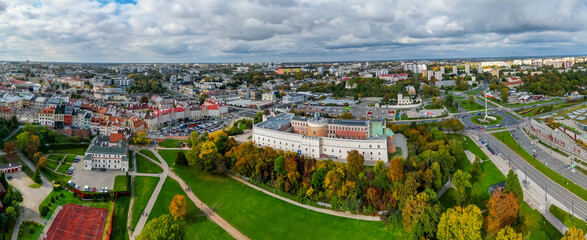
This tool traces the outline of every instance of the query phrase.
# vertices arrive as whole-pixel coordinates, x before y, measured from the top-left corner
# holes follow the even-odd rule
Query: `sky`
[[[0,60],[23,61],[144,63],[253,62],[371,61],[380,60],[446,58],[570,55],[587,55],[587,0],[335,0],[116,0],[0,0]]]

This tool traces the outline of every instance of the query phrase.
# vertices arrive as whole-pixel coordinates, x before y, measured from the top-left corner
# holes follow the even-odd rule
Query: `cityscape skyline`
[[[586,29],[579,23],[585,20],[586,3],[578,1],[543,1],[539,3],[524,1],[499,3],[491,1],[471,3],[466,1],[437,2],[369,1],[345,1],[341,2],[323,1],[213,1],[91,1],[53,0],[49,1],[0,1],[0,29],[3,36],[0,42],[0,59],[14,61],[125,63],[176,63],[187,62],[210,63],[235,62],[310,62],[371,61],[461,58],[492,58],[522,56],[555,56],[584,54]]]

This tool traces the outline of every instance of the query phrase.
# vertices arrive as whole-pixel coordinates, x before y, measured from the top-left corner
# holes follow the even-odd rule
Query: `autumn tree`
[[[518,212],[519,208],[517,200],[513,193],[506,193],[499,189],[494,191],[487,203],[487,206],[489,214],[485,219],[484,225],[487,232],[490,233],[496,233],[500,229],[515,222],[518,216]]]
[[[447,209],[442,215],[439,222],[438,227],[437,237],[441,240],[464,239],[476,240],[481,239],[481,230],[483,222],[483,217],[479,208],[474,205],[469,205],[466,207],[455,206],[457,207]]]
[[[496,240],[521,240],[524,238],[523,237],[521,233],[517,233],[513,228],[509,226],[505,226],[504,228],[500,229],[498,233],[497,232]]]
[[[508,102],[509,94],[508,88],[505,88],[505,87],[501,89],[500,97],[502,101],[506,103]]]
[[[186,197],[182,195],[176,194],[173,198],[169,206],[169,210],[170,214],[174,217],[174,220],[177,220],[178,218],[183,220],[188,214],[189,212],[189,207],[186,200]]]
[[[344,112],[346,113],[343,113],[339,116],[343,119],[354,119],[354,116],[349,112]]]
[[[41,156],[43,157],[40,157],[38,161],[37,166],[38,167],[42,169],[44,169],[47,165],[47,158],[45,156]]]
[[[364,157],[356,150],[352,150],[348,153],[346,161],[347,160],[346,168],[348,175],[348,177],[352,180],[356,180],[359,174],[363,171]]]
[[[143,95],[142,97],[141,95],[140,102],[141,103],[148,103],[149,101],[148,95]]]
[[[168,214],[165,214],[148,222],[145,227],[142,231],[138,238],[140,240],[181,240],[185,239],[185,230],[183,225],[179,222],[174,220],[172,216]]]
[[[390,180],[390,181],[395,182],[400,181],[403,177],[403,158],[398,156],[392,158],[389,165],[389,169],[388,176]]]
[[[133,144],[140,145],[145,145],[149,143],[150,139],[147,138],[147,135],[149,135],[145,132],[139,132],[133,137],[132,142]]]
[[[520,204],[523,200],[523,191],[519,181],[518,176],[514,171],[510,169],[507,175],[506,180],[505,187],[505,191],[509,193],[513,193],[516,197],[518,201]]]
[[[16,150],[16,146],[15,142],[7,142],[6,144],[5,142],[4,148],[4,152],[7,154],[11,154]]]
[[[468,172],[464,172],[459,169],[454,173],[453,178],[453,182],[455,186],[457,191],[456,198],[456,203],[457,205],[461,205],[467,198],[467,193],[470,192],[471,185],[470,180],[471,176]]]
[[[420,193],[416,196],[410,196],[408,201],[402,212],[402,220],[404,229],[415,234],[418,239],[423,237],[430,238],[435,238],[437,230],[437,225],[442,213],[442,208],[437,199],[434,191],[428,189],[425,191]]]
[[[36,152],[33,156],[33,158],[32,159],[35,164],[38,163],[39,159],[43,156],[43,153],[41,152]]]
[[[24,152],[26,156],[30,159],[32,159],[35,153],[38,152],[40,145],[41,145],[39,137],[35,135],[31,135],[29,140],[26,142]]]
[[[586,239],[583,230],[577,228],[573,226],[573,227],[570,228],[561,239],[562,240],[584,240]]]

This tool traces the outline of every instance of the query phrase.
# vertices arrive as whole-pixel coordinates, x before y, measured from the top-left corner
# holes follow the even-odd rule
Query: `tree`
[[[175,163],[177,165],[183,166],[187,166],[188,165],[188,161],[186,156],[183,151],[179,151],[176,158]]]
[[[400,157],[396,156],[397,157],[392,158],[389,165],[389,171],[388,176],[391,182],[396,182],[403,178],[403,166],[402,159],[404,158]]]
[[[149,102],[149,98],[148,95],[143,95],[142,97],[141,95],[140,102],[141,103],[147,103]]]
[[[483,222],[483,218],[480,209],[474,205],[468,205],[467,207],[463,208],[459,206],[447,209],[442,215],[439,222],[437,236],[439,240],[460,239],[470,239],[472,240],[481,239],[481,230]]]
[[[345,112],[343,113],[339,116],[343,119],[354,119],[354,116],[349,112]]]
[[[471,186],[470,180],[471,176],[468,172],[464,172],[459,169],[454,173],[453,178],[453,182],[456,188],[457,192],[456,199],[456,203],[457,205],[461,205],[467,198],[467,194],[470,190]]]
[[[40,145],[41,145],[39,137],[35,135],[31,135],[29,140],[26,143],[24,151],[26,156],[30,159],[32,159],[35,153],[38,152]]]
[[[140,132],[135,135],[132,140],[133,144],[138,145],[145,145],[149,143],[150,139],[147,138],[147,132]]]
[[[31,133],[29,131],[25,131],[17,136],[18,147],[20,151],[24,151],[26,144],[29,141]]]
[[[364,157],[356,150],[352,150],[348,153],[347,158],[347,162],[346,166],[348,175],[349,176],[351,180],[356,180],[358,176],[358,174],[362,172],[363,171]]]
[[[509,96],[509,92],[508,88],[502,88],[501,91],[500,97],[503,102],[507,103],[508,101]]]
[[[173,217],[169,214],[165,214],[148,222],[138,238],[140,240],[160,240],[158,239],[167,240],[183,240],[185,237],[185,231],[184,227],[180,222],[174,221]]]
[[[189,212],[189,207],[186,200],[186,197],[182,195],[176,194],[173,198],[170,204],[169,209],[170,214],[174,217],[174,220],[177,220],[178,218],[183,220],[188,214]]]
[[[485,220],[484,224],[487,232],[490,233],[496,233],[500,229],[515,222],[518,216],[518,210],[519,208],[517,200],[513,193],[506,193],[501,191],[503,190],[499,189],[494,191],[487,203],[488,211],[489,213]]]
[[[471,175],[473,182],[476,182],[481,174],[482,173],[481,164],[480,158],[477,156],[475,156],[475,159],[472,165],[471,170]]]
[[[3,171],[1,172],[0,173],[0,184],[2,184],[2,186],[8,186],[7,180],[6,179],[5,172]]]
[[[43,169],[47,166],[47,158],[45,156],[41,156],[43,157],[40,157],[38,163],[37,162],[37,167]]]
[[[40,174],[40,172],[39,168],[36,168],[35,172],[34,173],[33,179],[35,183],[41,184],[42,182]]]
[[[518,201],[520,204],[523,200],[523,191],[519,181],[518,176],[514,171],[510,169],[507,175],[506,180],[505,187],[505,191],[509,193],[513,193],[516,197]]]
[[[468,100],[469,104],[472,105],[475,103],[475,97],[473,95],[469,95]]]
[[[573,227],[570,228],[561,239],[562,240],[584,240],[586,239],[583,230],[577,228],[573,226]]]
[[[7,142],[6,144],[5,142],[4,148],[4,152],[7,154],[11,154],[16,150],[16,146],[14,142]]]
[[[277,175],[278,176],[284,175],[286,174],[284,164],[284,160],[283,156],[280,156],[276,158],[274,162],[274,171]]]
[[[404,229],[415,234],[418,239],[424,237],[431,238],[435,238],[437,230],[437,225],[442,213],[442,208],[436,198],[436,194],[428,188],[426,191],[420,193],[415,197],[411,197],[402,211],[402,218]]]
[[[523,237],[521,233],[517,233],[514,229],[509,226],[507,226],[503,228],[497,233],[496,240],[522,240]]]
[[[434,189],[436,190],[440,190],[443,184],[442,179],[442,173],[441,171],[439,162],[434,162],[431,167],[434,173]]]

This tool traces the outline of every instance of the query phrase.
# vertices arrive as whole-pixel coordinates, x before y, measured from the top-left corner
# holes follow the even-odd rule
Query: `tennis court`
[[[103,238],[105,226],[108,215],[108,209],[97,208],[71,204],[65,204],[54,220],[49,229],[45,238],[49,240],[65,239],[72,240],[72,239],[79,240],[97,240]]]

